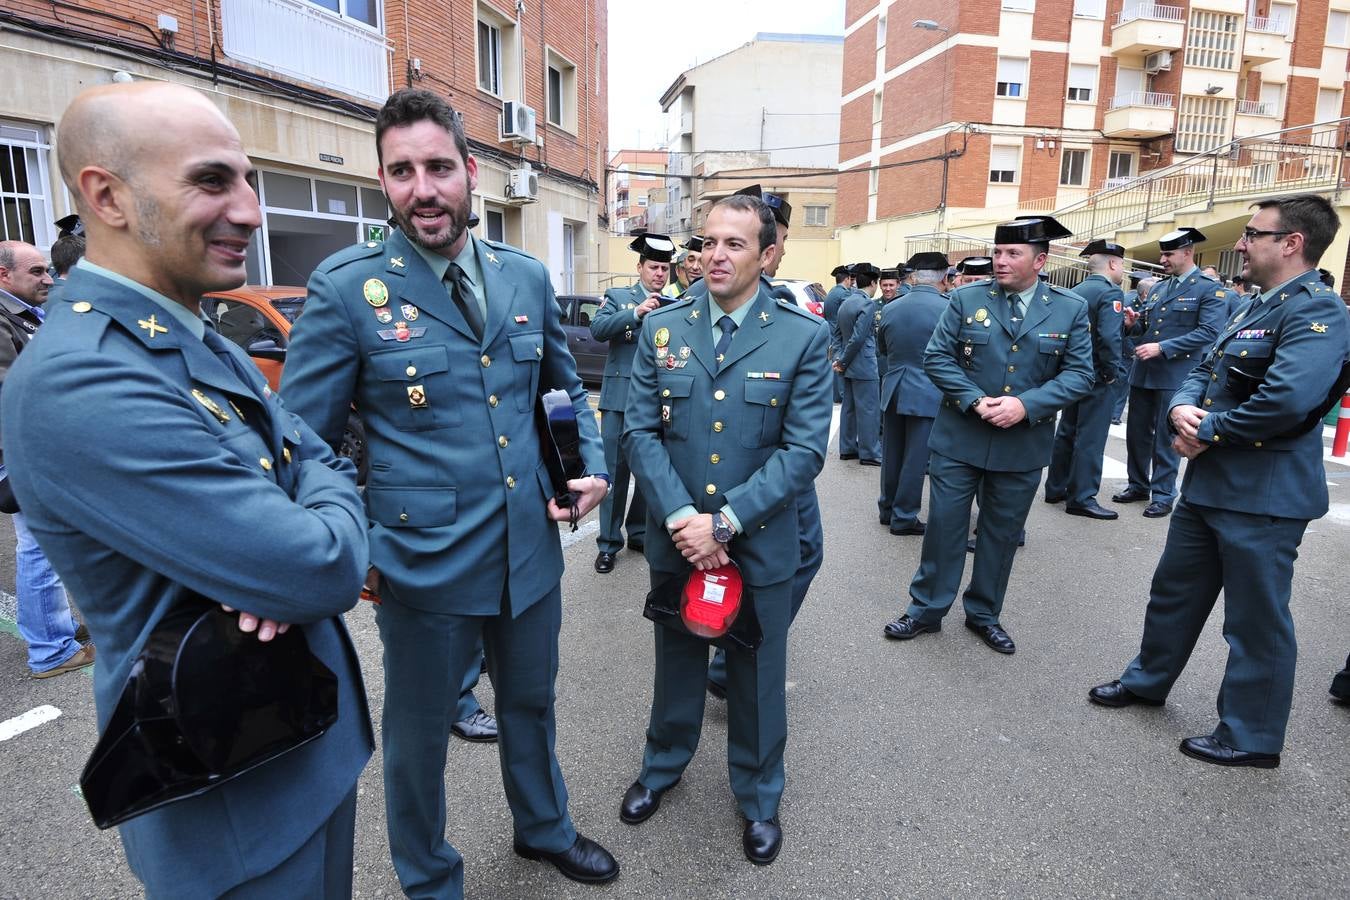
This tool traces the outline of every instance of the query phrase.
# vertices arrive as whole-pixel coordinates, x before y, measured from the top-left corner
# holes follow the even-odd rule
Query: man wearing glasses
[[[1088,699],[1102,706],[1162,705],[1188,660],[1219,593],[1225,592],[1224,635],[1231,649],[1218,699],[1219,722],[1212,734],[1184,739],[1179,748],[1187,756],[1217,765],[1278,767],[1293,693],[1296,645],[1289,605],[1294,561],[1306,526],[1329,510],[1320,420],[1345,387],[1339,379],[1350,355],[1350,319],[1338,294],[1322,284],[1315,267],[1340,227],[1329,201],[1311,194],[1261,201],[1235,248],[1245,260],[1242,276],[1270,288],[1244,304],[1167,405],[1176,450],[1189,460],[1180,501],[1153,577],[1140,651],[1118,680],[1092,688]]]
[[[1127,437],[1128,487],[1111,498],[1118,503],[1151,500],[1142,515],[1159,519],[1172,513],[1179,458],[1171,444],[1166,415],[1172,395],[1210,347],[1227,318],[1228,298],[1222,284],[1202,274],[1194,262],[1194,247],[1207,239],[1198,229],[1183,227],[1160,238],[1160,260],[1165,274],[1172,276],[1151,290],[1148,304],[1141,314],[1128,307],[1123,311],[1127,335],[1135,339],[1134,364],[1131,371]]]

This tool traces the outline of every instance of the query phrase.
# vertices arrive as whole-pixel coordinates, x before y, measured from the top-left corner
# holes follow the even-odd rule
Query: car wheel
[[[357,414],[353,413],[349,415],[338,451],[340,456],[350,459],[356,467],[358,485],[365,485],[368,476],[369,462],[366,445],[366,437],[363,424]]]

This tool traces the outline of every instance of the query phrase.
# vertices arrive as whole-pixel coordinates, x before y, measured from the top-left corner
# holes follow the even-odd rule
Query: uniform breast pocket
[[[400,430],[415,431],[458,425],[463,417],[454,398],[449,368],[448,351],[444,346],[424,346],[375,351],[368,355],[368,361],[381,386],[378,402]]]
[[[1272,360],[1274,341],[1233,341],[1223,349],[1223,356],[1218,359],[1215,370],[1223,373],[1225,391],[1242,402],[1254,395],[1259,389]]]
[[[687,440],[689,433],[691,412],[691,399],[694,377],[685,375],[663,375],[658,377],[658,391],[663,435],[667,438],[677,440]]]
[[[540,372],[543,353],[543,331],[530,332],[513,334],[509,336],[516,381],[517,407],[519,412],[529,412],[533,410],[535,398],[539,391]],[[566,389],[567,385],[551,385],[550,389],[557,388]]]
[[[1058,373],[1062,366],[1067,340],[1062,338],[1050,338],[1040,337],[1038,341],[1038,357],[1041,377],[1046,378],[1051,377]]]
[[[791,381],[765,380],[746,380],[744,392],[745,408],[740,429],[742,446],[749,448],[776,446],[781,442],[781,436],[783,417],[791,387]]]
[[[989,343],[990,335],[988,329],[982,328],[978,329],[963,329],[958,336],[958,342],[956,346],[956,359],[965,369],[974,369],[979,358],[982,354],[982,348]]]
[[[1166,318],[1170,319],[1183,330],[1191,330],[1198,324],[1199,306],[1199,301],[1194,299],[1172,301],[1167,305]]]

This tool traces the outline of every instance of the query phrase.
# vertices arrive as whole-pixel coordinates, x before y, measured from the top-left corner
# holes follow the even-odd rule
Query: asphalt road
[[[791,635],[784,851],[776,863],[762,870],[745,862],[725,765],[725,706],[709,698],[703,747],[656,817],[636,829],[617,820],[619,798],[638,771],[651,689],[652,626],[640,617],[646,565],[627,551],[608,577],[593,573],[593,525],[569,537],[558,697],[558,748],[578,829],[612,849],[623,867],[618,881],[599,889],[574,885],[543,864],[516,858],[494,749],[451,740],[447,768],[450,837],[466,858],[466,893],[474,898],[1054,896],[1342,897],[1350,894],[1350,710],[1328,702],[1327,685],[1350,649],[1344,557],[1350,536],[1350,468],[1329,463],[1333,511],[1309,529],[1297,567],[1294,606],[1301,647],[1295,701],[1282,768],[1270,771],[1220,769],[1187,759],[1175,749],[1181,738],[1210,732],[1226,650],[1217,613],[1164,709],[1107,710],[1087,704],[1086,689],[1116,676],[1137,648],[1148,585],[1169,522],[1143,519],[1134,504],[1113,524],[1071,518],[1037,500],[1030,515],[1028,545],[1016,558],[1003,621],[1019,645],[1014,657],[998,656],[962,628],[958,609],[944,631],[902,645],[882,639],[881,626],[896,615],[918,559],[920,538],[895,538],[875,523],[876,472],[831,456],[819,480],[826,531],[826,561]],[[0,633],[0,721],[46,704],[61,709],[60,717],[0,743],[0,897],[130,897],[139,894],[114,833],[97,832],[73,786],[96,736],[89,680],[84,674],[37,682],[27,678],[21,642]],[[398,896],[385,836],[379,752],[361,781],[355,883],[359,897]],[[376,716],[382,700],[381,650],[369,607],[349,614]],[[0,583],[12,588],[12,544],[6,523],[0,536]],[[1108,448],[1108,476],[1123,471],[1124,441],[1113,435]],[[1107,477],[1103,502],[1120,481]],[[486,678],[479,697],[491,708]]]

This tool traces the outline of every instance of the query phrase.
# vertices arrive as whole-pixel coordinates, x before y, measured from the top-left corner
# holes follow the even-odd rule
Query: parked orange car
[[[306,294],[304,287],[247,285],[237,289],[209,294],[203,300],[202,309],[220,334],[243,348],[263,373],[272,389],[279,390],[291,327],[303,310]],[[358,469],[358,483],[365,483],[368,467],[364,428],[354,410],[349,418],[338,453],[351,459]]]

